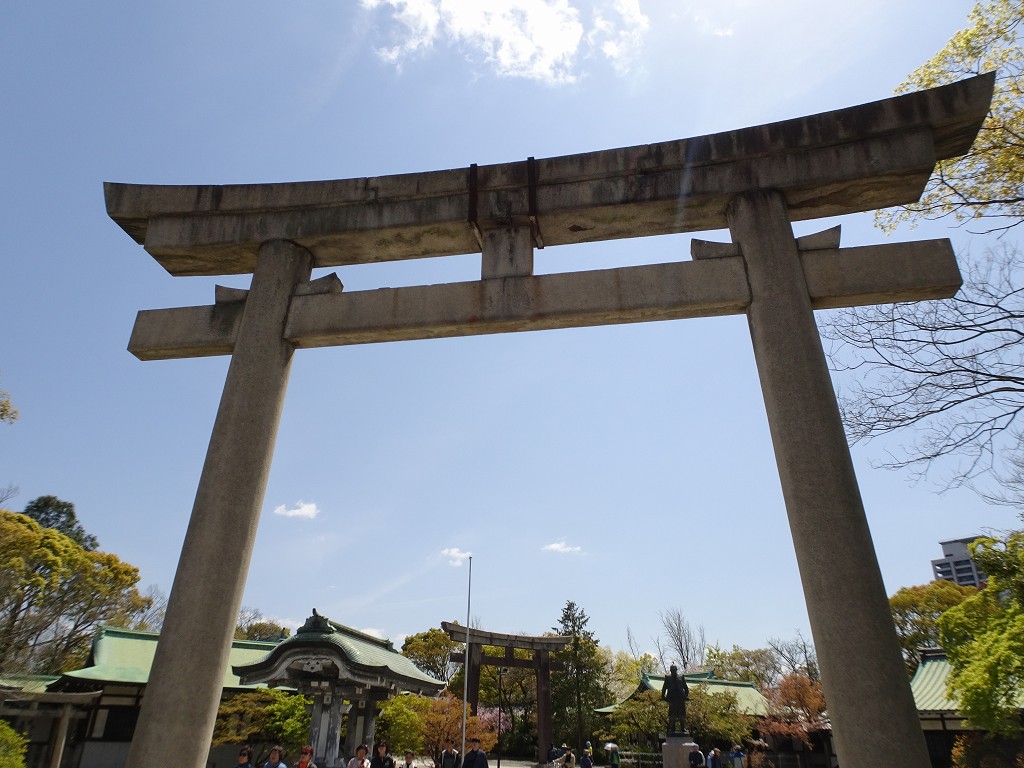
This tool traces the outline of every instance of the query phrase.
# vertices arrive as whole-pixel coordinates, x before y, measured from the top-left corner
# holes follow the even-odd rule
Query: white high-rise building
[[[986,578],[984,573],[978,570],[970,555],[968,545],[980,537],[971,537],[940,542],[943,552],[943,557],[931,561],[935,579],[942,579],[951,581],[962,586],[981,586]]]

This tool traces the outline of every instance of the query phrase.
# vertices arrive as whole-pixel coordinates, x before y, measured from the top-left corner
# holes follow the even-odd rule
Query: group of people
[[[454,748],[451,738],[445,741],[445,747],[441,755],[441,768],[488,768],[487,755],[480,748],[480,740],[473,737],[470,741],[470,747],[463,759]],[[376,743],[373,756],[368,759],[369,747],[363,743],[356,748],[356,756],[349,760],[346,768],[398,768],[394,759],[390,753],[387,742],[382,740]],[[290,768],[285,761],[285,750],[280,746],[275,746],[270,749],[268,758],[259,768]],[[294,764],[295,768],[318,768],[312,759],[314,751],[312,745],[305,745],[300,751],[300,759]],[[243,746],[239,753],[238,768],[253,768],[253,750],[248,746]],[[402,768],[414,768],[414,754],[410,751],[405,751]]]
[[[715,748],[708,751],[706,755],[701,752],[697,744],[693,744],[688,759],[691,768],[743,768],[745,757],[740,745],[734,745],[727,758],[723,758],[721,749]]]
[[[262,768],[290,768],[285,761],[285,752],[282,746],[276,745],[270,750],[267,760],[262,764]],[[301,747],[299,760],[294,764],[295,768],[318,768],[312,760],[313,748],[310,744]],[[248,746],[243,746],[240,751],[237,764],[239,768],[254,768],[252,762],[254,757],[253,750]]]
[[[565,743],[556,748],[552,742],[548,755],[548,762],[555,765],[564,768],[594,768],[592,751],[590,742],[587,741],[578,761],[572,748]],[[619,766],[617,759],[612,765]],[[618,758],[617,751],[614,758]]]

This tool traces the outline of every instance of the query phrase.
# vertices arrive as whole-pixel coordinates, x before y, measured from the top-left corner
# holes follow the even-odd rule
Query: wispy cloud
[[[587,20],[580,8],[581,0],[466,0],[361,0],[363,7],[371,10],[388,9],[395,24],[393,45],[377,49],[381,57],[399,66],[407,58],[441,44],[455,46],[467,53],[470,59],[481,57],[499,76],[524,78],[553,84],[570,83],[578,79],[580,62],[593,52],[606,58],[620,74],[626,73],[640,50],[651,22],[640,10],[638,0],[604,0],[594,4]]]
[[[319,513],[319,509],[315,503],[306,503],[300,500],[295,506],[291,507],[284,505],[280,505],[273,510],[273,514],[288,517],[297,517],[311,519],[316,518]]]
[[[563,554],[578,554],[582,553],[582,546],[569,546],[563,539],[562,541],[551,543],[544,546],[541,550]]]
[[[472,553],[463,551],[458,548],[446,548],[441,551],[442,556],[448,559],[450,565],[455,566],[459,566],[472,555]]]

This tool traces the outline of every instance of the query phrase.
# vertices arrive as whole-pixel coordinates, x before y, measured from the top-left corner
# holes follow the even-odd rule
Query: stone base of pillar
[[[696,744],[690,735],[685,733],[681,735],[670,735],[662,745],[663,768],[689,768],[688,755]]]

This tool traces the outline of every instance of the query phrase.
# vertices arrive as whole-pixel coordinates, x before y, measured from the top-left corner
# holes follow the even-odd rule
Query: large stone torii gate
[[[108,214],[173,275],[254,274],[248,291],[219,289],[214,305],[139,312],[128,348],[142,360],[230,354],[231,360],[128,763],[143,768],[162,766],[170,754],[194,768],[204,764],[256,531],[294,348],[299,348],[746,313],[840,763],[858,768],[875,763],[879,743],[898,752],[907,768],[928,768],[928,757],[905,675],[866,518],[814,317],[813,309],[953,296],[961,281],[949,240],[839,249],[837,234],[794,239],[790,222],[915,202],[938,160],[966,153],[989,108],[994,76],[985,75],[948,86],[803,118],[689,139],[547,159],[414,174],[320,182],[217,186],[104,185]],[[691,261],[565,274],[533,275],[534,247],[728,227],[733,244],[694,243]],[[482,252],[481,281],[344,293],[336,274],[310,282],[311,268]],[[224,557],[224,541],[231,541],[238,558]]]

